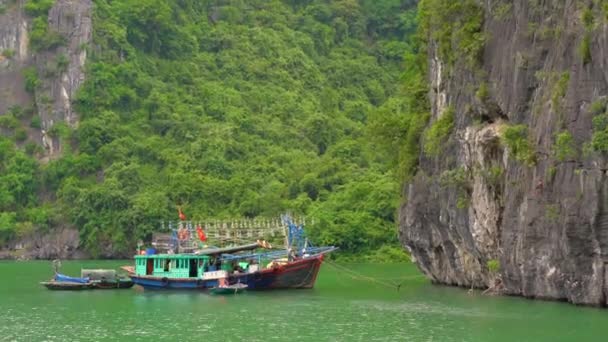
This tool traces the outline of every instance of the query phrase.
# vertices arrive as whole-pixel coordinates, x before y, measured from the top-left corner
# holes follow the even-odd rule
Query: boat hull
[[[228,279],[229,285],[238,284],[245,284],[249,290],[292,289],[313,288],[321,265],[323,260],[323,255],[314,256],[290,262],[283,265],[279,265],[253,273],[245,273],[231,274]],[[205,290],[219,287],[218,279],[208,280],[193,278],[163,278],[151,276],[139,276],[132,274],[130,277],[134,283],[148,289],[176,289]]]
[[[47,282],[41,282],[40,284],[44,286],[49,290],[72,291],[86,290],[92,288],[92,284],[88,283],[78,283],[62,282],[51,281]]]
[[[41,282],[41,285],[45,286],[48,290],[61,290],[70,291],[98,289],[104,290],[105,289],[126,289],[130,288],[135,284],[129,280],[119,280],[117,281],[97,281],[85,283],[65,282],[59,281],[55,281]]]
[[[112,281],[104,281],[94,282],[93,284],[93,288],[96,289],[127,289],[133,287],[134,283],[133,281],[121,279],[122,280]]]

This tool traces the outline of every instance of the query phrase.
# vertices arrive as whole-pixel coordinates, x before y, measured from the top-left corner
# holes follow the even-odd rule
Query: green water
[[[421,277],[404,281],[400,291],[365,281],[355,280],[327,265],[323,266],[315,289],[251,293],[231,297],[213,296],[195,292],[143,291],[139,289],[77,292],[56,292],[47,290],[37,283],[50,277],[51,271],[50,262],[0,262],[0,341],[158,341],[442,341],[602,341],[608,339],[608,311],[574,306],[563,303],[532,301],[519,298],[491,297],[468,294],[466,290],[431,285]],[[419,275],[413,265],[348,265],[359,272],[387,281]],[[114,268],[126,263],[101,261],[65,261],[61,272],[78,276],[80,268]]]

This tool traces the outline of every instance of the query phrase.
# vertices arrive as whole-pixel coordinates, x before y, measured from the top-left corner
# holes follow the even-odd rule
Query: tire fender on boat
[[[196,283],[199,287],[203,285],[203,281],[202,279],[198,279]]]
[[[167,277],[163,277],[161,280],[163,286],[166,287],[168,286],[169,282],[168,278]]]

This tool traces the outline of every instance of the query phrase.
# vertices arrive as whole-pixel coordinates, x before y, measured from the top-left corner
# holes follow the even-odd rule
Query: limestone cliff
[[[64,124],[74,128],[78,123],[78,117],[72,105],[77,91],[84,81],[84,67],[92,33],[92,0],[57,0],[38,17],[26,11],[26,0],[0,0],[0,116],[14,116],[12,127],[0,127],[0,134],[12,135],[20,147],[38,146],[28,152],[35,154],[44,162],[59,156],[62,150],[60,136],[54,128],[59,128],[58,124]],[[46,234],[36,234],[12,241],[9,251],[0,251],[0,258],[71,258],[81,256],[78,231],[74,228],[61,226]],[[37,34],[37,46],[31,38]],[[16,133],[19,129],[22,133],[21,137]],[[38,18],[38,28],[34,23]]]
[[[458,55],[458,45],[465,39],[455,34],[441,41],[441,28],[431,23],[426,34],[429,59],[428,74],[430,87],[431,119],[429,130],[446,112],[453,111],[453,123],[437,154],[421,152],[418,172],[404,187],[405,200],[400,212],[400,236],[403,243],[412,253],[421,270],[436,283],[484,288],[492,286],[496,278],[501,279],[504,293],[529,297],[567,300],[574,303],[603,306],[607,304],[608,284],[608,200],[606,125],[606,98],[608,87],[608,27],[605,5],[600,1],[555,0],[551,1],[505,0],[472,1],[467,2],[479,8],[483,18],[479,26],[483,44],[479,56]],[[453,19],[471,14],[448,13]]]
[[[71,105],[79,86],[84,82],[84,67],[92,34],[92,0],[56,0],[46,15],[41,19],[46,19],[47,23],[44,28],[46,35],[41,37],[42,43],[37,49],[33,49],[30,39],[32,28],[32,18],[24,9],[26,2],[22,0],[0,0],[0,5],[3,10],[0,14],[0,86],[0,116],[14,106],[34,108],[34,114],[40,118],[40,124],[28,129],[28,137],[44,147],[43,158],[56,157],[61,151],[59,135],[51,133],[54,126],[60,122],[72,127],[78,125],[78,116]],[[31,85],[28,92],[25,78],[28,68],[32,70],[34,80],[30,80]],[[56,39],[54,43],[47,42],[52,38]]]

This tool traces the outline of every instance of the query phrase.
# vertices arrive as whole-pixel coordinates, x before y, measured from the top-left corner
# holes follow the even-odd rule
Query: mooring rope
[[[370,277],[360,273],[341,265],[335,263],[328,260],[324,262],[338,270],[348,274],[351,278],[351,279],[368,281],[382,285],[390,288],[394,288],[399,291],[400,288],[405,281],[409,280],[424,277],[420,275],[395,278],[384,278],[386,281],[381,280],[382,278],[376,278]],[[403,280],[399,283],[389,282],[388,280],[391,279],[398,279]]]

